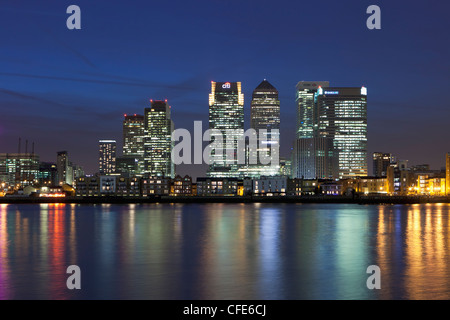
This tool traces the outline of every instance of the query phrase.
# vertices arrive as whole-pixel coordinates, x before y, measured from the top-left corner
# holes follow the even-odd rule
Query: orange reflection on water
[[[7,289],[9,286],[9,273],[8,260],[9,262],[8,253],[8,245],[7,222],[7,208],[8,204],[0,204],[0,300],[8,299],[9,297]]]
[[[48,205],[48,249],[49,247],[48,255],[50,271],[50,297],[53,299],[63,299],[67,291],[66,282],[66,274],[65,272],[67,267],[64,262],[65,246],[65,205],[56,203]]]
[[[390,264],[389,263],[390,255],[392,251],[390,245],[388,241],[392,236],[392,219],[389,218],[392,217],[392,211],[386,210],[386,206],[379,206],[378,222],[377,237],[377,247],[378,265],[382,271],[383,279],[382,277],[382,282],[387,283],[391,283],[391,273],[389,269]],[[387,299],[391,298],[391,291],[383,290],[381,293],[383,294],[382,298]]]
[[[408,218],[406,234],[406,252],[405,287],[408,299],[444,299],[448,298],[447,291],[450,284],[449,277],[446,267],[448,256],[447,250],[445,250],[445,234],[449,229],[444,227],[442,220],[444,212],[448,220],[449,206],[413,205],[408,211]]]

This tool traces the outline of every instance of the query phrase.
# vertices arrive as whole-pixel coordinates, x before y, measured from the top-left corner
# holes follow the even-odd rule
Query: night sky
[[[344,0],[308,1],[247,1],[243,0],[173,1],[39,1],[1,0],[0,5],[0,152],[17,152],[18,138],[22,137],[22,152],[26,139],[35,142],[35,150],[43,161],[56,161],[56,151],[67,150],[71,161],[85,168],[86,173],[98,172],[98,139],[116,139],[121,154],[123,113],[142,114],[150,99],[168,99],[176,128],[192,128],[194,120],[203,120],[204,130],[208,125],[208,97],[211,81],[242,81],[245,98],[246,128],[249,124],[251,92],[265,78],[279,90],[281,105],[281,156],[287,156],[294,138],[296,117],[295,86],[298,81],[330,81],[331,86],[366,86],[368,90],[368,155],[375,151],[390,152],[402,159],[408,159],[412,165],[427,163],[435,170],[445,165],[445,153],[450,151],[448,128],[450,116],[448,94],[450,78],[450,2],[441,0],[417,1]],[[366,8],[373,3],[381,7],[381,30],[368,30]],[[81,8],[81,30],[68,30],[66,8],[74,3]],[[181,174],[203,175],[202,166],[184,167],[177,170]]]

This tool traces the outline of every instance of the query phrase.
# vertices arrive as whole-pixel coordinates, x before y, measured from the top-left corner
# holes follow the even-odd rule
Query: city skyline
[[[54,162],[56,152],[67,149],[73,162],[83,166],[87,173],[94,173],[98,166],[96,155],[99,140],[105,137],[116,140],[120,149],[122,131],[116,126],[123,114],[141,113],[149,99],[168,99],[177,111],[172,118],[176,127],[191,126],[196,119],[206,126],[208,105],[205,96],[211,80],[242,81],[244,96],[250,97],[253,89],[266,77],[278,90],[281,107],[281,136],[288,141],[295,140],[295,83],[310,79],[326,79],[342,86],[367,86],[371,99],[368,109],[368,154],[379,151],[392,153],[413,163],[428,163],[435,169],[445,166],[441,154],[447,150],[445,137],[441,132],[449,113],[445,99],[446,76],[449,66],[447,59],[449,44],[442,40],[449,25],[445,15],[448,4],[440,3],[431,8],[420,6],[418,1],[409,2],[407,7],[400,3],[382,3],[383,26],[381,30],[368,30],[365,25],[368,2],[281,3],[276,11],[261,3],[259,16],[253,15],[254,9],[251,3],[231,3],[227,5],[202,1],[193,6],[183,3],[142,4],[142,10],[137,11],[114,1],[107,6],[82,0],[77,2],[82,10],[82,30],[68,31],[65,25],[66,3],[54,4],[28,2],[27,7],[10,2],[0,8],[1,33],[5,48],[0,54],[2,65],[0,99],[2,114],[0,121],[0,152],[16,153],[18,137],[36,142],[36,153],[41,156],[41,161]],[[182,174],[204,175],[204,166],[181,166],[176,169]],[[250,115],[250,99],[246,99],[244,109],[246,124]],[[147,12],[168,13],[148,21]],[[281,155],[287,155],[289,144],[281,143]],[[164,29],[162,16],[170,17],[171,24]],[[116,18],[112,29],[105,28],[110,22],[110,17]],[[329,17],[318,27],[318,16]],[[421,17],[427,24],[416,23],[414,17]],[[156,43],[167,50],[153,50]],[[266,39],[277,38],[276,45]],[[278,25],[268,21],[284,21]],[[192,25],[191,18],[199,22]],[[369,173],[373,171],[369,160]],[[331,45],[334,54],[328,53]]]
[[[171,106],[168,105],[167,99],[161,100],[156,100],[150,99],[148,106],[147,106],[138,112],[133,114],[123,114],[124,119],[122,123],[121,139],[118,140],[120,144],[117,144],[116,140],[111,139],[107,140],[99,140],[101,146],[101,142],[113,142],[117,150],[121,150],[123,152],[117,152],[117,156],[113,155],[115,159],[117,157],[122,165],[122,169],[129,168],[126,170],[130,170],[135,165],[137,167],[132,170],[136,170],[136,173],[149,173],[152,171],[140,168],[145,166],[145,161],[150,159],[151,152],[146,153],[144,152],[145,138],[146,136],[150,137],[149,133],[144,133],[146,127],[145,123],[150,120],[145,121],[146,117],[138,113],[142,113],[148,115],[150,114],[150,109],[152,112],[155,105],[160,105],[158,107],[162,113],[160,114],[164,114],[163,118],[169,121],[168,124],[168,131],[163,131],[167,133],[176,129],[183,129],[175,127],[173,122],[171,119]],[[325,105],[321,107],[317,105],[315,108],[328,109],[327,104],[329,105],[331,100],[334,106],[334,99],[342,100],[351,99],[359,96],[363,97],[367,96],[367,88],[363,86],[362,88],[356,87],[335,87],[331,86],[329,81],[301,81],[296,84],[297,96],[300,97],[306,101],[307,106],[312,107],[314,103],[311,106],[309,100],[314,100],[314,98],[320,102],[315,104],[318,105]],[[294,157],[295,159],[296,149],[296,143],[299,147],[299,142],[305,138],[315,137],[313,131],[309,132],[309,127],[313,128],[313,126],[318,133],[319,131],[319,125],[314,122],[309,123],[305,122],[305,124],[299,122],[299,119],[307,119],[310,115],[305,114],[303,109],[301,107],[299,103],[297,106],[297,118],[296,122],[297,128],[295,136],[300,137],[296,139],[293,139],[291,144],[288,140],[281,144],[285,146],[284,150],[288,149],[288,152],[280,155],[282,158],[287,159]],[[237,92],[241,92],[242,82],[236,82],[227,82],[217,82],[211,81],[212,88],[216,88],[216,86],[222,87],[228,85],[227,89],[223,91],[225,92],[231,88],[235,88],[235,94],[233,89],[230,91],[237,96],[232,98],[233,102],[236,97],[236,104],[239,98],[240,109],[243,107],[244,114],[246,110],[244,106],[244,102],[245,100],[243,94]],[[203,171],[191,173],[188,168],[194,166],[191,164],[182,164],[181,166],[185,168],[181,173],[174,171],[175,167],[173,163],[168,165],[174,168],[168,169],[168,172],[173,172],[182,176],[186,175],[186,174],[192,177],[206,177],[208,174],[208,166],[204,163],[200,165],[204,167]],[[354,174],[354,176],[372,176],[372,172],[374,177],[378,175],[375,172],[375,162],[371,161],[371,154],[376,155],[377,151],[370,153],[366,152],[365,161],[365,169],[361,173],[365,172],[368,174]],[[246,129],[251,128],[258,122],[264,123],[268,119],[257,119],[251,116],[250,119],[243,119],[239,117],[237,126],[242,127]],[[278,92],[265,78],[253,91],[252,97],[249,108],[251,113],[255,111],[252,110],[254,102],[255,94],[259,90],[261,90],[261,86],[267,90],[267,88],[271,88],[277,92]],[[310,176],[306,174],[304,175],[298,173],[293,175],[293,177],[297,177],[299,178],[304,177],[308,179],[321,178],[338,178],[337,172],[341,170],[339,169],[332,175],[330,170],[329,174],[318,174]],[[78,168],[82,170],[80,171],[89,175],[98,174],[98,173],[102,174],[102,169],[99,170],[99,163],[97,157],[97,169],[90,172],[85,171],[83,166],[78,166],[72,167],[72,162],[70,162],[69,170],[74,170]],[[33,140],[33,148],[32,153],[27,153],[28,141],[26,139],[26,147],[21,146],[21,141],[24,140],[21,136],[18,139],[18,146],[19,150],[26,150],[21,154],[37,154],[39,159],[40,154],[34,151],[34,146],[35,142]],[[311,142],[306,138],[307,143],[312,143],[320,147],[319,149],[329,144],[333,149],[334,138],[329,139],[330,141],[324,144],[323,139],[325,138],[319,138],[320,142]],[[309,157],[312,159],[308,161],[303,160],[303,166],[307,167],[309,171],[312,167],[314,171],[315,168],[313,157]],[[67,158],[67,151],[57,151],[58,156],[56,162],[51,161],[47,161],[41,160],[41,163],[53,163],[57,164],[59,161],[59,154],[65,153]],[[405,159],[400,156],[394,152],[388,152],[399,161],[410,161],[409,159]],[[247,175],[250,171],[247,172],[248,169],[244,169],[239,175],[236,170],[235,177],[242,177]],[[210,106],[214,101],[214,93],[215,89],[210,94]],[[416,165],[420,165],[424,164],[429,165],[431,161],[427,161],[423,163],[416,163],[410,162],[410,164]],[[346,96],[345,93],[341,98],[338,91],[347,92],[352,92],[351,94]],[[337,162],[333,164],[336,168],[340,167],[338,164],[338,157],[333,161]],[[364,105],[364,113],[367,106],[367,102],[364,102],[367,99],[363,98]],[[280,102],[277,99],[278,107],[277,112],[281,112],[279,111],[283,109],[279,107]],[[311,92],[311,89],[304,89],[309,86],[316,86]],[[438,168],[433,169],[441,169],[445,167],[446,163],[444,160],[444,165],[442,165]],[[222,123],[223,129],[229,126],[227,123]],[[168,144],[168,146],[171,145],[170,150],[172,149],[175,144],[173,142]],[[163,139],[169,141],[170,135],[168,135]],[[346,108],[344,105],[344,109],[341,110],[342,112],[347,113]],[[299,168],[295,168],[295,164],[293,163],[292,170],[296,170]],[[138,147],[137,141],[141,141],[142,145]],[[14,154],[14,152],[2,152],[5,154]],[[347,123],[347,124],[343,127],[346,131],[349,124]],[[108,172],[108,174],[114,173],[117,171],[113,170]],[[301,90],[305,90],[305,94],[303,97]],[[133,150],[134,152],[131,151],[131,149],[135,149],[140,148],[143,150]],[[170,151],[166,154],[166,158],[170,156]],[[367,118],[364,119],[365,123],[364,127],[366,127]],[[223,119],[228,118],[223,116],[221,113],[220,115]],[[332,115],[331,113],[327,116],[334,116],[334,110]],[[147,154],[147,157],[141,155],[141,153]],[[322,159],[318,161],[321,162],[326,161]],[[122,173],[119,169],[116,173]],[[218,177],[225,177],[219,174]],[[100,162],[102,157],[100,152]],[[60,177],[65,175],[58,174]],[[169,176],[175,177],[169,173]],[[352,106],[351,107],[353,108],[353,102],[351,102]],[[240,169],[245,167],[239,166]],[[121,126],[117,126],[118,130]],[[140,126],[138,128],[132,126]],[[131,164],[131,162],[135,162],[135,164]],[[361,90],[361,95],[358,94]],[[318,115],[313,116],[318,118]],[[329,102],[323,102],[323,100],[327,101]],[[85,157],[82,161],[87,159]],[[239,111],[240,114],[243,111]],[[88,155],[89,158],[92,155]],[[248,161],[247,157],[245,161]],[[134,161],[129,161],[132,159]],[[339,175],[341,179],[342,176]],[[349,111],[354,112],[353,110]],[[364,142],[367,144],[367,141]],[[219,95],[221,94],[219,91]],[[310,97],[310,93],[312,96]],[[161,130],[157,130],[158,132]],[[286,149],[286,145],[288,146]],[[114,154],[116,153],[114,150]],[[298,97],[297,102],[298,104]]]

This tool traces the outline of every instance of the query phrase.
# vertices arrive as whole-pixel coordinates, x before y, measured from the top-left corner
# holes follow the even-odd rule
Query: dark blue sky
[[[245,96],[246,122],[248,127],[251,92],[266,77],[280,92],[282,120],[282,155],[287,155],[294,137],[296,111],[295,86],[299,80],[329,80],[332,86],[366,86],[368,90],[368,151],[392,152],[402,159],[409,159],[411,164],[429,163],[434,169],[444,166],[445,152],[450,151],[447,129],[450,114],[447,94],[450,81],[450,46],[448,33],[450,29],[450,4],[446,1],[372,1],[360,0],[292,1],[198,0],[186,1],[36,1],[2,0],[0,6],[0,152],[16,152],[18,139],[33,141],[42,161],[56,161],[56,151],[67,150],[72,161],[85,167],[88,174],[98,170],[98,139],[117,139],[121,151],[123,113],[143,113],[149,99],[169,99],[176,128],[192,128],[194,120],[202,120],[207,128],[209,81],[242,81]],[[367,30],[366,25],[366,9],[371,3],[381,7],[381,30]],[[66,29],[66,8],[72,4],[80,5],[82,30]],[[180,173],[203,174],[198,168],[179,168]]]

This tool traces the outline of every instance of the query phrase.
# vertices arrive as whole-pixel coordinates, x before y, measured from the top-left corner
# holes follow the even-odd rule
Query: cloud
[[[94,79],[67,77],[56,76],[42,75],[28,74],[20,73],[4,72],[0,72],[0,76],[11,77],[18,77],[29,78],[42,79],[64,81],[69,81],[87,83],[107,84],[114,85],[124,86],[143,87],[150,88],[148,87],[163,88],[184,90],[192,90],[192,87],[186,87],[174,85],[165,84],[161,83],[140,82],[115,81],[110,80]]]
[[[24,99],[46,104],[48,105],[52,105],[60,107],[64,106],[64,105],[54,101],[49,100],[34,96],[14,91],[2,88],[0,88],[0,93],[6,94],[17,98]]]
[[[90,67],[96,69],[97,67],[93,62],[80,52],[57,37],[51,32],[41,24],[39,24],[40,28],[46,33],[58,44],[70,52]]]

